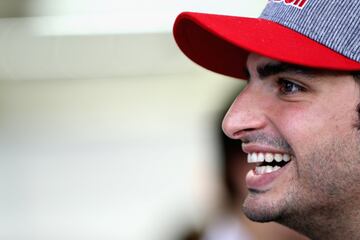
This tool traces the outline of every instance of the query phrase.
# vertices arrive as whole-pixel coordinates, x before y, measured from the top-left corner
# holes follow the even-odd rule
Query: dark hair
[[[355,80],[359,83],[360,83],[360,71],[356,71],[358,72],[353,72],[352,75]]]
[[[358,114],[358,119],[356,123],[354,125],[359,131],[360,129],[360,103],[358,103],[356,110]],[[355,71],[357,72],[352,72],[351,74],[353,77],[356,83],[360,85],[360,71]]]

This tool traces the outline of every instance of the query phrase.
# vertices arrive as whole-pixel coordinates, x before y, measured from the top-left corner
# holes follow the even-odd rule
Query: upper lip
[[[265,153],[272,153],[277,154],[275,153],[284,154],[289,154],[289,153],[281,149],[276,148],[272,146],[259,144],[257,143],[253,143],[249,142],[251,143],[242,143],[242,150],[246,153],[260,153],[258,152]]]

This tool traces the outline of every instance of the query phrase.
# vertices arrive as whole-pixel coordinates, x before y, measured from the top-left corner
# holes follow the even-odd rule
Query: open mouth
[[[247,157],[247,158],[248,163],[257,163],[254,170],[255,174],[259,175],[267,173],[271,173],[279,170],[291,161],[292,156],[288,154],[272,153],[249,153]]]

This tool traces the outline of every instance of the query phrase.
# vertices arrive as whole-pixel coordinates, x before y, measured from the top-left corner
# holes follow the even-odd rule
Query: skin
[[[310,75],[295,71],[285,72],[264,77],[259,75],[258,68],[267,64],[275,64],[279,62],[251,53],[248,58],[247,65],[250,76],[249,82],[233,103],[223,121],[223,129],[226,135],[232,138],[242,140],[244,149],[248,146],[288,153],[293,156],[292,160],[275,180],[263,188],[256,191],[249,189],[249,193],[244,202],[243,209],[246,215],[252,220],[262,222],[275,221],[292,228],[304,234],[313,239],[360,239],[358,228],[360,221],[360,149],[360,134],[356,127],[358,119],[356,108],[360,100],[359,87],[351,75],[320,71]]]

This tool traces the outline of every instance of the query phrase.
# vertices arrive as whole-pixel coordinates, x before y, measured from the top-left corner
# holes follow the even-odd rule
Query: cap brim
[[[255,53],[280,61],[315,68],[344,71],[355,71],[360,70],[360,63],[352,60],[322,45],[307,37],[277,23],[268,20],[257,18],[249,18],[200,13],[184,12],[179,15],[174,24],[173,32],[175,40],[182,51],[192,60],[198,64],[212,71],[229,76],[233,77],[246,79],[246,73],[245,69],[247,57],[249,53]]]

